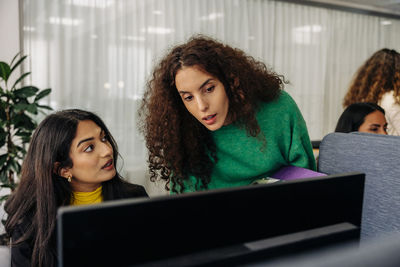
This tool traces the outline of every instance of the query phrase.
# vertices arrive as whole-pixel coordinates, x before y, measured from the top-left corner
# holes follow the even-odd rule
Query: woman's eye
[[[212,92],[214,90],[215,86],[212,86],[206,89],[207,92]]]
[[[193,99],[193,96],[186,96],[188,97],[184,97],[184,99],[185,101],[189,101]]]
[[[370,129],[371,131],[375,132],[379,129],[375,128]]]
[[[89,152],[93,151],[94,147],[94,145],[90,145],[83,151],[85,152]]]

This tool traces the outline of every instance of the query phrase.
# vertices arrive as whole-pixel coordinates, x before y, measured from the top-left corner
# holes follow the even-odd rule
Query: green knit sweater
[[[244,128],[240,128],[235,124],[231,124],[223,127],[211,133],[215,141],[218,161],[214,167],[208,189],[224,188],[229,187],[247,185],[258,179],[269,176],[282,167],[288,165],[292,165],[309,169],[316,170],[316,165],[311,144],[305,122],[296,104],[289,94],[283,91],[277,100],[266,103],[262,103],[256,115],[257,120],[263,134],[256,137],[249,136]],[[185,188],[184,192],[190,192],[197,191],[196,186],[196,178],[192,176],[185,183]]]

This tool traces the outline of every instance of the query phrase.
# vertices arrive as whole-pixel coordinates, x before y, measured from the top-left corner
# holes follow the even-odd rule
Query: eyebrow
[[[201,89],[202,88],[212,80],[214,79],[212,78],[210,78],[206,80],[198,89]],[[179,91],[180,94],[189,93],[186,91]]]
[[[91,137],[84,139],[80,141],[79,142],[77,146],[78,147],[83,143],[89,141],[94,140],[94,137]],[[105,134],[104,130],[101,130],[100,135],[100,136],[105,135]]]
[[[77,146],[78,147],[83,143],[89,141],[94,140],[94,137],[89,137],[91,138],[87,138],[80,141],[79,142]]]

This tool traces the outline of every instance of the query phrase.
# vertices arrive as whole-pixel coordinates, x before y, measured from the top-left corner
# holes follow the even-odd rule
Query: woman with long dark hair
[[[346,133],[358,131],[379,134],[387,134],[387,122],[385,118],[385,112],[383,108],[378,105],[373,103],[364,102],[362,103],[354,103],[348,106],[343,112],[339,119],[336,127],[335,132],[341,132]]]
[[[109,200],[137,197],[146,197],[147,194],[142,186],[131,184],[122,180],[116,169],[118,154],[117,144],[102,120],[96,115],[90,112],[76,109],[71,109],[57,112],[48,116],[42,121],[33,134],[26,157],[23,162],[20,182],[16,189],[6,202],[5,207],[8,217],[5,225],[6,231],[11,237],[11,250],[12,266],[57,266],[55,233],[57,208],[61,206],[98,203]]]
[[[305,122],[296,104],[284,90],[282,77],[269,70],[264,64],[247,55],[243,51],[236,49],[205,36],[195,36],[185,43],[174,47],[157,65],[149,82],[145,93],[140,111],[141,121],[141,129],[144,134],[149,152],[149,167],[152,180],[161,179],[167,181],[167,188],[175,192],[188,192],[207,189],[247,185],[261,178],[269,176],[283,166],[292,165],[315,170],[315,161]]]

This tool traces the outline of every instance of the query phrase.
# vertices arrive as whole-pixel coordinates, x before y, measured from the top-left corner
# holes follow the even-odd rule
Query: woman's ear
[[[61,168],[59,171],[59,175],[67,179],[71,179],[72,175],[69,168]]]
[[[67,177],[72,177],[72,173],[71,175],[69,168],[60,168],[60,162],[55,162],[54,164],[53,171],[54,173],[67,179],[69,178]]]

